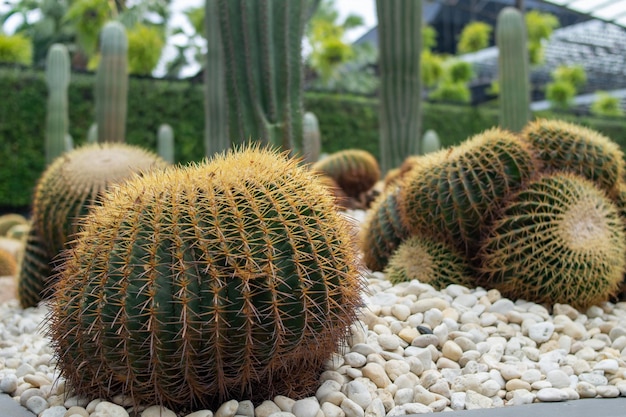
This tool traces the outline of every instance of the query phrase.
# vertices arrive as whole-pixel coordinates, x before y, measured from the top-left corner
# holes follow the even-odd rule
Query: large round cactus
[[[587,179],[572,173],[557,173],[541,177],[533,181],[523,190],[512,196],[485,239],[479,254],[484,286],[497,288],[507,297],[524,299],[540,303],[565,303],[582,309],[607,300],[616,292],[622,281],[626,263],[626,236],[616,207],[599,188]]]
[[[595,182],[600,187],[610,193],[614,192],[616,184],[625,173],[624,164],[624,155],[619,145],[600,133],[587,128],[559,120],[540,119],[528,124],[521,133],[521,137],[532,145],[537,152],[539,157],[544,163],[546,168],[552,170],[567,170],[581,175]]]
[[[33,213],[33,223],[48,246],[51,255],[55,256],[64,249],[65,244],[78,229],[75,220],[86,214],[90,206],[96,203],[101,193],[109,186],[125,180],[136,174],[152,169],[165,167],[167,163],[155,154],[139,147],[120,143],[103,143],[83,146],[56,159],[44,172],[38,181],[34,194]]]
[[[17,297],[22,308],[35,307],[43,299],[48,299],[52,292],[53,260],[45,243],[36,229],[31,227],[24,239],[24,248],[19,260],[17,279]]]
[[[402,242],[391,257],[385,271],[386,276],[393,284],[414,280],[433,286],[436,290],[440,290],[452,284],[462,285],[471,288],[476,287],[476,279],[472,276],[472,272],[468,261],[464,255],[448,244],[426,236],[414,235]]]
[[[122,393],[140,403],[162,404],[176,410],[215,406],[227,399],[267,399],[279,394],[298,397],[312,394],[327,360],[344,339],[361,303],[362,284],[347,221],[335,208],[332,197],[311,173],[298,165],[298,161],[268,150],[252,147],[214,156],[209,162],[195,166],[174,168],[146,175],[112,189],[81,223],[83,227],[65,262],[53,302],[49,329],[61,371],[77,394],[108,398]]]
[[[491,129],[473,137],[456,147],[434,153],[432,157],[433,163],[419,169],[414,168],[407,174],[398,198],[400,210],[404,223],[408,225],[411,234],[422,233],[448,242],[471,257],[478,247],[480,235],[491,220],[504,198],[531,178],[537,172],[537,162],[528,144],[521,141],[513,134],[500,129]]]

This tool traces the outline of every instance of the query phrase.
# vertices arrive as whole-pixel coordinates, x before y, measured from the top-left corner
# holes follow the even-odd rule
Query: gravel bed
[[[199,410],[184,417],[385,417],[456,410],[469,410],[600,397],[611,398],[626,395],[626,302],[602,304],[581,312],[568,305],[555,304],[550,311],[541,305],[521,300],[514,301],[501,297],[498,291],[452,285],[441,291],[416,281],[393,285],[380,273],[367,273],[368,290],[359,321],[352,326],[353,333],[346,346],[329,361],[315,396],[298,400],[280,396],[256,406],[249,401],[228,401],[215,410]],[[128,399],[120,396],[111,401],[71,396],[53,363],[53,353],[42,328],[47,306],[22,310],[15,299],[0,303],[0,390],[37,415],[43,417],[115,417],[142,416],[176,417],[172,411],[156,406],[134,409]]]

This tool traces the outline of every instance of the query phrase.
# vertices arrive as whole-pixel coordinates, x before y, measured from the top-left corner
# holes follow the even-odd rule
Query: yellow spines
[[[0,248],[0,276],[11,276],[15,275],[17,268],[17,264],[15,259],[13,255],[7,251]]]

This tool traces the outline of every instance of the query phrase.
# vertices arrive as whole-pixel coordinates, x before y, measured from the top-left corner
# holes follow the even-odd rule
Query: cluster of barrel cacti
[[[388,182],[384,191],[371,208],[362,231],[360,241],[364,261],[370,269],[385,271],[392,281],[429,278],[436,287],[453,283],[499,289],[504,296],[544,303],[566,303],[581,309],[608,300],[616,295],[624,284],[626,252],[624,181],[624,156],[619,146],[608,138],[590,129],[560,121],[538,120],[527,123],[519,135],[497,127],[474,136],[457,146],[426,155],[407,158],[407,166],[402,175]]]

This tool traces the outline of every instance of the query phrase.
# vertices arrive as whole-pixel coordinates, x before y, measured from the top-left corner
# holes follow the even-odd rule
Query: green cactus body
[[[174,134],[173,130],[171,126],[167,124],[163,124],[159,126],[157,134],[157,142],[158,154],[162,159],[171,164],[175,163],[175,155]]]
[[[224,54],[220,32],[218,8],[218,0],[205,0],[205,15],[204,19],[205,36],[207,43],[207,49],[204,61],[205,65],[203,74],[204,90],[205,122],[205,155],[209,156],[229,149],[230,143],[228,128],[228,102],[225,84],[226,79]]]
[[[214,407],[229,399],[265,400],[281,394],[295,398],[313,394],[325,363],[344,339],[361,303],[362,284],[347,220],[336,210],[330,193],[298,161],[258,146],[217,155],[204,164],[168,169],[131,180],[105,194],[102,204],[83,219],[80,235],[69,252],[53,302],[49,328],[61,372],[78,395],[109,398],[120,393],[140,404],[162,404],[173,410]]]
[[[136,173],[164,167],[168,164],[158,156],[139,147],[119,143],[117,144],[97,144],[84,146],[66,155],[48,167],[39,179],[34,192],[33,213],[33,220],[49,248],[53,256],[62,251],[66,243],[79,229],[75,221],[86,214],[91,206],[95,204],[106,188],[130,178]]]
[[[0,236],[6,236],[8,232],[13,226],[21,224],[26,224],[29,222],[22,215],[14,213],[11,213],[0,216]]]
[[[434,130],[428,129],[424,134],[422,138],[422,144],[421,148],[422,154],[425,154],[438,151],[440,150],[441,146],[439,138],[437,134]]]
[[[542,176],[529,183],[527,187],[512,196],[486,236],[479,254],[483,284],[488,287],[496,287],[505,297],[520,298],[539,303],[563,303],[581,309],[606,301],[617,292],[622,281],[626,262],[626,235],[616,207],[599,188],[587,179],[572,173],[555,173]]]
[[[101,56],[96,75],[95,91],[97,127],[98,131],[97,139],[99,143],[110,142],[125,143],[125,136],[127,109],[128,79],[127,59],[128,43],[125,27],[119,22],[112,21],[105,24],[100,34],[101,44],[100,50]]]
[[[520,132],[530,119],[530,89],[529,64],[526,29],[523,15],[519,10],[513,7],[505,7],[498,15],[496,27],[496,42],[499,51],[498,66],[500,96],[499,100],[500,108],[500,127],[516,132]]]
[[[363,257],[364,264],[372,271],[382,271],[387,265],[390,257],[398,247],[409,235],[409,231],[402,222],[398,209],[397,197],[399,192],[399,187],[392,187],[388,189],[375,200],[370,208],[366,219],[361,230],[359,238],[359,244]]]
[[[437,290],[441,290],[452,284],[460,285],[470,288],[476,287],[476,280],[472,275],[472,271],[468,261],[463,254],[447,244],[424,236],[414,235],[402,242],[390,258],[385,271],[386,277],[394,284],[415,280],[431,285]]]
[[[372,188],[376,182],[380,179],[380,168],[376,159],[372,154],[366,151],[357,149],[348,149],[331,154],[327,157],[320,160],[311,166],[311,170],[327,175],[334,179],[336,182],[349,197],[355,198],[359,198],[360,194]]]
[[[46,243],[35,228],[31,227],[26,236],[24,242],[24,250],[20,257],[19,262],[17,278],[17,297],[22,308],[35,307],[42,299],[47,298],[51,295],[51,291],[50,278],[53,274],[52,257],[48,250]]]
[[[625,172],[624,155],[619,145],[607,137],[593,130],[567,122],[556,120],[539,119],[528,124],[521,134],[522,139],[528,142],[537,152],[539,158],[544,162],[546,170],[567,170],[581,175],[593,181],[601,188],[609,193],[613,193],[618,182],[623,176]]]
[[[303,160],[308,163],[315,163],[319,158],[321,150],[321,137],[318,120],[315,114],[311,112],[305,112],[303,122],[303,137],[302,146]]]
[[[70,81],[70,60],[68,51],[66,46],[62,44],[53,44],[48,51],[46,63],[46,81],[48,89],[47,114],[46,121],[46,160],[49,165],[55,159],[67,150],[66,137],[68,133],[69,122],[68,115],[68,89]]]
[[[303,33],[305,0],[289,0],[245,1],[217,0],[223,49],[228,69],[226,73],[226,89],[229,106],[229,135],[235,143],[243,143],[252,140],[289,150],[295,155],[301,154],[303,113],[302,106],[302,68],[301,45]]]
[[[503,199],[516,190],[536,173],[537,163],[529,145],[521,141],[512,133],[499,129],[492,129],[474,136],[457,147],[432,154],[432,163],[419,165],[407,174],[399,198],[400,211],[404,222],[413,234],[421,233],[444,241],[454,246],[471,258],[479,243],[479,239],[484,228],[492,219]]]
[[[380,92],[380,155],[383,172],[398,166],[407,156],[419,154],[421,132],[421,109],[422,91],[420,62],[422,49],[422,0],[376,0],[378,21],[380,76],[381,81]]]

